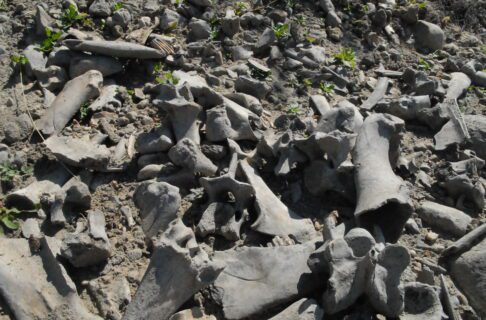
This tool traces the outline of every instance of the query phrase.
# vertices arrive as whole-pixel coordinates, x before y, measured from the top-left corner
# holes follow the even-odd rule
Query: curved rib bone
[[[37,127],[44,135],[51,135],[61,132],[65,126],[78,111],[83,104],[96,97],[100,94],[100,88],[103,82],[103,76],[99,71],[91,70],[82,75],[67,82],[63,89],[58,95],[49,108],[41,118],[35,122]]]
[[[400,136],[399,134],[404,128],[404,121],[391,115],[373,114],[366,119],[358,135],[353,157],[356,165],[355,178],[358,200],[354,214],[359,224],[371,231],[375,223],[385,232],[385,239],[390,242],[395,242],[400,235],[405,223],[412,213],[413,209],[409,196],[409,187],[402,179],[394,174],[391,164],[396,162]]]

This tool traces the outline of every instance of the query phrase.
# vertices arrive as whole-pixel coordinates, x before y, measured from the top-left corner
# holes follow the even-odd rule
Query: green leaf
[[[16,222],[12,220],[10,216],[4,216],[6,217],[2,217],[1,222],[2,220],[3,225],[7,228],[11,230],[16,230],[18,229],[20,225]]]

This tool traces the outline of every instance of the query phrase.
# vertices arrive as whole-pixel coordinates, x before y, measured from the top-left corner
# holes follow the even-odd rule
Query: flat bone
[[[384,99],[379,102],[378,103],[375,108],[375,111],[391,114],[400,118],[404,120],[412,120],[417,119],[423,121],[428,120],[425,118],[420,118],[419,115],[421,110],[430,108],[431,104],[430,97],[428,96],[411,96],[409,97],[403,97],[399,99]]]
[[[129,305],[123,318],[125,320],[136,320],[140,319],[153,320],[167,320],[194,294],[213,282],[223,269],[223,263],[211,261],[206,253],[197,243],[193,232],[183,224],[181,220],[177,219],[170,224],[168,229],[156,243],[150,263],[133,299]]]
[[[90,104],[88,108],[93,112],[100,111],[104,109],[113,110],[113,111],[121,107],[122,105],[121,99],[117,97],[118,95],[119,86],[112,80],[107,80],[102,89],[98,98],[94,102]]]
[[[364,101],[360,107],[360,109],[369,111],[373,109],[378,102],[385,96],[387,90],[390,83],[389,79],[385,77],[380,77],[382,78],[379,78],[374,90],[372,93],[365,102]]]
[[[404,312],[400,316],[400,320],[420,320],[424,319],[433,320],[441,320],[443,312],[439,297],[434,288],[434,287],[417,282],[411,282],[404,285],[405,294],[405,301]]]
[[[400,133],[404,128],[404,121],[391,115],[379,114],[373,114],[366,119],[359,133],[353,155],[356,168],[355,179],[358,199],[354,215],[361,225],[372,231],[374,224],[380,226],[384,233],[385,239],[389,242],[396,242],[399,237],[406,222],[411,215],[413,209],[409,195],[410,191],[407,184],[393,172],[392,164],[396,163],[400,140]]]
[[[43,134],[48,135],[56,134],[62,131],[66,125],[78,111],[83,104],[96,97],[100,94],[100,88],[103,82],[103,76],[99,71],[91,70],[82,75],[67,82],[63,89],[58,95],[49,108],[41,118],[36,121],[36,126]]]
[[[128,42],[120,41],[87,40],[67,39],[62,43],[72,50],[89,52],[116,57],[134,59],[161,59],[166,57],[166,53],[155,49],[138,44]]]
[[[218,169],[211,161],[211,160],[204,155],[197,144],[192,140],[188,138],[184,138],[171,148],[169,152],[169,157],[173,163],[177,165],[187,169],[195,174],[200,173],[205,176],[214,176]]]
[[[259,314],[277,305],[293,301],[311,292],[320,286],[316,276],[312,274],[306,262],[310,254],[315,248],[315,242],[311,241],[303,244],[280,247],[243,247],[238,250],[219,251],[215,252],[214,260],[226,263],[226,267],[214,283],[214,299],[223,306],[224,319],[241,319]]]
[[[305,219],[295,213],[282,203],[266,184],[253,167],[245,160],[241,160],[239,165],[245,177],[255,190],[255,208],[258,214],[257,220],[252,224],[251,228],[262,233],[274,236],[287,236],[292,235],[299,241],[305,241],[314,238],[316,234],[312,221],[309,219]]]

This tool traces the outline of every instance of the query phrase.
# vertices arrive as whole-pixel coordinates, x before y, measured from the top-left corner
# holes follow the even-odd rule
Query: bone
[[[389,245],[376,255],[374,262],[375,266],[372,274],[369,278],[366,290],[368,298],[373,307],[382,314],[388,317],[398,317],[402,312],[404,308],[404,289],[400,282],[400,277],[410,262],[410,255],[405,247],[398,245]]]
[[[89,109],[94,112],[103,110],[107,110],[114,111],[122,106],[122,102],[118,96],[119,86],[112,80],[106,80],[105,84],[101,90],[99,97],[95,101],[89,105]]]
[[[240,319],[258,315],[272,307],[295,300],[318,288],[320,284],[316,281],[316,276],[311,274],[306,262],[310,254],[315,248],[315,242],[308,242],[304,244],[279,247],[244,247],[239,250],[217,251],[214,257],[215,261],[222,261],[226,262],[226,267],[214,283],[214,299],[223,306],[224,319]],[[285,277],[285,281],[281,280]]]
[[[466,174],[460,174],[447,177],[446,181],[440,184],[447,192],[450,196],[457,200],[458,205],[460,205],[460,201],[466,199],[470,201],[474,204],[476,208],[481,209],[485,206],[485,196],[486,192],[485,187],[481,181],[476,178],[472,179]]]
[[[41,202],[41,198],[43,194],[53,195],[61,191],[61,186],[58,184],[48,180],[42,180],[40,181],[36,181],[32,183],[26,187],[10,193],[7,196],[5,200],[5,205],[8,207],[13,207],[24,210],[31,210],[39,206]]]
[[[359,224],[371,230],[375,224],[382,228],[387,242],[396,242],[399,237],[406,222],[411,215],[413,209],[409,195],[410,191],[408,185],[399,177],[394,174],[392,166],[396,163],[400,140],[400,133],[404,128],[404,122],[400,119],[391,115],[373,114],[366,119],[359,133],[353,154],[353,158],[356,166],[355,179],[357,194],[357,204],[354,214]]]
[[[262,233],[275,236],[289,236],[291,235],[301,242],[314,238],[316,234],[312,221],[301,217],[295,213],[282,203],[268,187],[252,166],[245,160],[239,161],[239,166],[248,182],[255,189],[255,209],[258,215],[257,220],[252,224],[251,228]]]
[[[441,274],[439,278],[440,278],[441,297],[442,305],[444,309],[445,314],[449,317],[450,320],[459,320],[460,318],[459,316],[454,309],[454,307],[452,303],[452,298],[449,291],[448,286],[447,288],[445,277]]]
[[[218,142],[230,139],[237,141],[242,140],[250,140],[257,141],[261,134],[253,130],[251,123],[259,120],[258,116],[249,110],[226,98],[224,98],[224,105],[207,110],[206,133],[208,140],[214,142]]]
[[[69,40],[64,40],[63,44],[72,50],[77,51],[81,51],[122,58],[141,59],[161,59],[166,57],[166,53],[155,49],[138,44],[121,41],[88,40],[67,39]]]
[[[200,178],[200,184],[208,194],[210,202],[223,202],[228,201],[228,193],[231,193],[232,197],[234,197],[234,206],[236,211],[240,213],[250,205],[256,190],[251,185],[237,180],[229,174],[228,174],[212,178]]]
[[[164,152],[170,149],[174,144],[173,138],[167,120],[160,126],[154,129],[149,132],[140,134],[137,138],[135,147],[137,151],[141,154],[147,154],[160,152]]]
[[[451,275],[454,282],[467,297],[470,303],[478,312],[480,317],[486,317],[486,275],[484,271],[486,268],[486,258],[485,254],[486,246],[486,239],[483,240],[461,255],[451,264]]]
[[[57,239],[51,238],[41,238],[39,247],[37,252],[33,252],[26,239],[13,239],[1,238],[0,243],[1,250],[0,261],[0,293],[3,299],[8,305],[14,317],[20,320],[58,318],[65,318],[66,314],[75,314],[78,319],[85,320],[101,320],[101,318],[89,312],[78,295],[75,285],[69,277],[63,266],[56,260],[56,256],[59,252],[59,244]]]
[[[455,236],[463,236],[467,231],[468,226],[471,222],[472,218],[463,212],[459,210],[432,202],[426,201],[418,208],[417,212],[422,220],[434,229],[451,234]]]
[[[52,202],[50,205],[50,218],[51,222],[53,225],[64,226],[67,224],[67,221],[63,211],[64,201],[65,203],[66,193],[62,190],[58,191],[60,192],[55,193],[53,197]]]
[[[73,138],[61,136],[53,136],[44,141],[45,146],[61,161],[72,166],[96,170],[104,170],[107,166],[109,162],[111,154],[109,150],[103,145],[96,144],[82,139]]]
[[[76,57],[70,60],[69,74],[71,78],[75,78],[91,70],[95,70],[101,72],[104,78],[118,73],[123,71],[123,67],[122,63],[115,59],[110,57],[100,56],[92,56],[86,55],[81,57]]]
[[[324,311],[320,307],[315,300],[303,298],[296,302],[292,304],[283,311],[275,316],[268,320],[293,320],[297,319],[302,320],[318,320],[322,319],[324,315]]]
[[[421,112],[422,110],[430,108],[431,104],[430,97],[428,96],[411,96],[409,97],[403,97],[397,100],[392,98],[388,99],[383,99],[377,103],[375,110],[379,112],[388,113],[398,117],[404,120],[413,120],[418,119],[425,123],[430,119],[421,117]]]
[[[390,83],[389,79],[385,77],[382,77],[378,79],[377,83],[373,92],[368,98],[359,108],[363,110],[368,110],[368,111],[372,110],[375,106],[385,95],[387,90]]]
[[[235,209],[230,203],[212,202],[204,212],[197,226],[196,232],[198,236],[205,237],[211,234],[217,234],[222,236],[231,241],[235,241],[240,239],[240,231],[242,224],[248,219],[248,213],[245,209],[242,214],[237,218]]]
[[[344,104],[333,108],[329,111],[322,115],[316,128],[316,131],[320,131],[326,133],[336,130],[351,133],[355,133],[359,131],[359,129],[363,123],[363,118],[356,107],[351,104]]]
[[[168,112],[169,118],[177,141],[184,139],[190,139],[195,142],[193,143],[200,144],[199,125],[198,116],[202,110],[201,106],[193,102],[187,101],[184,97],[179,97],[171,100],[161,102],[158,106],[165,111]]]
[[[198,145],[192,140],[188,138],[184,138],[169,150],[169,157],[173,163],[186,169],[194,173],[194,174],[199,173],[205,176],[214,176],[216,173],[218,168],[202,153]]]
[[[80,107],[91,99],[96,98],[100,93],[100,88],[103,82],[103,77],[100,72],[92,70],[66,83],[63,89],[58,95],[47,111],[45,113],[36,123],[37,128],[45,135],[51,135],[59,133],[78,111]]]
[[[134,194],[134,201],[136,205],[140,210],[140,217],[142,221],[141,226],[147,238],[151,238],[155,236],[160,232],[164,232],[172,221],[177,217],[177,213],[181,204],[181,198],[179,194],[179,189],[176,187],[164,182],[143,182],[137,189]]]
[[[320,0],[319,3],[321,7],[324,11],[326,15],[325,20],[327,25],[331,27],[337,27],[341,25],[341,20],[337,14],[333,3],[332,0]]]
[[[172,222],[167,230],[160,238],[155,245],[154,252],[149,265],[140,285],[132,301],[128,306],[123,319],[128,320],[144,319],[151,320],[167,320],[173,314],[195,293],[212,283],[224,268],[222,263],[210,260],[206,252],[199,247],[192,231],[183,224],[181,220],[177,219]]]
[[[465,235],[455,242],[451,244],[442,252],[441,257],[441,261],[446,262],[456,258],[463,253],[471,249],[475,245],[482,241],[482,240],[486,238],[486,224],[482,224],[482,225],[476,228]]]
[[[400,320],[416,320],[423,319],[438,320],[442,319],[442,312],[443,312],[439,297],[434,288],[428,285],[417,282],[411,282],[404,285],[405,294],[405,301],[404,312],[400,316]]]

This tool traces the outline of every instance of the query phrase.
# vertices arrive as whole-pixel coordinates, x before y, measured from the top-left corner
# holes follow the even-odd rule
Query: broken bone
[[[204,155],[197,144],[192,140],[188,138],[184,138],[169,150],[169,157],[173,163],[186,169],[193,172],[194,174],[199,173],[205,176],[214,176],[216,173],[218,168],[211,162],[211,160]]]
[[[389,85],[390,85],[390,81],[389,79],[385,77],[380,77],[377,82],[374,90],[367,100],[363,102],[359,109],[361,109],[369,111],[373,109],[375,106],[385,95]]]
[[[53,238],[41,238],[38,252],[33,252],[27,239],[15,239],[1,238],[0,243],[0,294],[9,307],[16,319],[23,320],[35,319],[64,318],[70,314],[81,320],[100,320],[101,318],[89,312],[78,295],[76,287],[61,264],[55,259],[60,250],[58,240]]]
[[[103,110],[107,110],[114,111],[122,106],[122,102],[118,96],[119,94],[119,86],[112,80],[107,80],[102,89],[98,98],[94,102],[89,105],[89,109],[94,112]]]
[[[239,166],[250,185],[255,189],[255,201],[254,205],[258,215],[257,220],[252,224],[251,228],[262,233],[274,236],[292,236],[296,239],[301,242],[312,239],[317,235],[311,219],[305,219],[292,211],[283,203],[277,197],[266,184],[253,167],[249,164],[247,160],[243,160],[239,162]]]
[[[406,283],[404,287],[405,296],[404,311],[400,318],[402,320],[417,320],[421,319],[438,320],[442,319],[443,312],[439,297],[434,288],[431,286],[417,282]]]
[[[67,82],[62,91],[57,96],[51,105],[42,117],[36,121],[36,126],[43,134],[48,135],[56,134],[62,131],[66,125],[78,111],[83,104],[96,97],[100,94],[100,88],[103,82],[103,76],[99,71],[91,70],[82,75]]]
[[[223,141],[227,139],[231,139],[236,141],[243,140],[248,140],[257,141],[260,136],[260,134],[252,128],[252,123],[259,122],[259,117],[249,110],[226,98],[224,98],[224,105],[207,110],[206,133],[208,140],[214,142]]]
[[[186,227],[181,220],[177,219],[172,222],[169,227],[155,244],[154,252],[149,265],[140,285],[132,301],[128,306],[123,319],[128,320],[146,319],[151,320],[166,320],[180,308],[192,295],[212,283],[218,276],[223,269],[223,263],[210,260],[207,254],[197,243],[192,230]]]
[[[356,166],[355,179],[357,194],[357,205],[354,214],[360,225],[372,231],[374,225],[380,226],[384,233],[386,241],[391,242],[397,241],[407,220],[411,216],[413,209],[409,195],[410,191],[408,185],[399,177],[394,174],[392,166],[396,163],[400,141],[400,134],[404,127],[404,121],[391,115],[379,114],[374,114],[366,118],[358,135],[353,157]]]
[[[139,44],[121,41],[88,40],[67,39],[69,40],[64,40],[63,44],[67,46],[70,50],[89,52],[109,56],[122,58],[145,59],[160,59],[166,57],[166,53],[149,47],[144,46]]]
[[[181,203],[181,198],[179,194],[179,189],[176,187],[164,182],[143,182],[137,189],[134,194],[134,201],[136,205],[140,210],[140,217],[142,221],[141,225],[146,237],[151,238],[155,236],[161,231],[165,231],[169,225],[169,223],[177,217],[177,213]]]
[[[205,237],[211,234],[218,234],[231,241],[235,241],[240,239],[240,231],[242,224],[246,221],[248,214],[246,210],[237,217],[235,208],[229,203],[213,202],[205,210],[197,226],[196,232],[198,236]]]
[[[110,159],[111,153],[106,146],[93,143],[82,139],[60,136],[53,136],[44,141],[45,146],[61,161],[72,166],[96,170],[102,170],[106,168]]]

